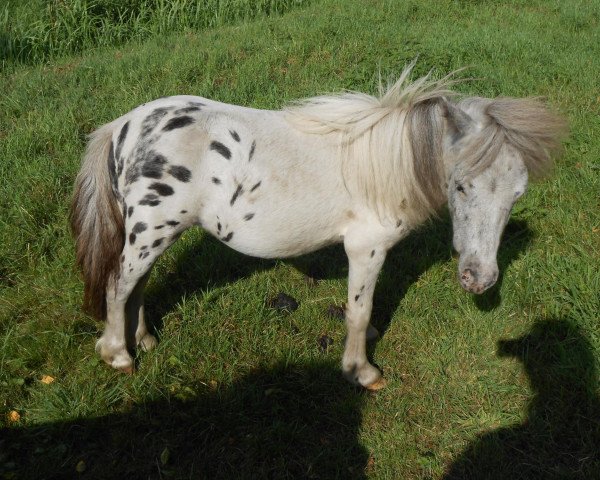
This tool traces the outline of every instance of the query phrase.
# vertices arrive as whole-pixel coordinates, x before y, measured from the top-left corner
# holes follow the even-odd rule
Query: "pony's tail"
[[[81,168],[76,179],[70,215],[71,228],[76,242],[76,262],[83,274],[84,288],[83,309],[98,319],[103,319],[106,315],[106,290],[109,283],[119,270],[119,258],[124,245],[124,220],[118,200],[112,186],[112,179],[115,174],[112,138],[115,122],[103,126],[91,134],[89,140]]]

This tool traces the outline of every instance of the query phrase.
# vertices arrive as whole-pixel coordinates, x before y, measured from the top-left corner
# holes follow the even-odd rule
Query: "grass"
[[[182,33],[151,32],[115,46],[100,40],[98,48],[54,46],[40,57],[6,58],[0,78],[0,239],[0,474],[6,478],[308,478],[600,478],[599,374],[600,342],[600,162],[599,1],[408,2],[324,0],[278,15],[211,28],[184,27]],[[260,108],[279,108],[289,100],[344,88],[375,93],[379,74],[393,77],[419,53],[416,76],[435,68],[440,75],[468,64],[467,76],[476,78],[457,87],[469,95],[540,95],[570,119],[571,133],[551,178],[533,186],[515,208],[498,255],[502,278],[491,292],[476,298],[460,290],[450,244],[451,228],[446,215],[424,226],[392,250],[380,278],[375,298],[374,321],[386,333],[370,352],[390,383],[376,395],[356,390],[342,380],[339,370],[345,326],[326,314],[328,306],[345,302],[347,268],[341,247],[289,261],[264,261],[240,256],[198,230],[190,230],[159,261],[148,286],[147,312],[161,339],[156,351],[138,355],[138,374],[128,377],[109,370],[94,355],[94,342],[104,326],[80,312],[82,285],[74,266],[73,245],[67,227],[67,208],[87,133],[153,97],[189,93]],[[281,290],[300,301],[300,309],[288,315],[277,314],[264,304]],[[334,341],[324,352],[317,340],[326,333]],[[307,283],[306,274],[321,280]]]
[[[30,63],[38,63],[60,55],[70,54],[95,46],[114,46],[128,41],[145,39],[154,36],[218,26],[263,15],[280,14],[297,5],[306,4],[307,0],[204,0],[200,2],[188,0],[128,0],[124,2],[117,0],[52,0],[48,1],[36,0],[19,5],[3,0],[0,4],[0,32],[0,58],[4,61],[16,61]]]

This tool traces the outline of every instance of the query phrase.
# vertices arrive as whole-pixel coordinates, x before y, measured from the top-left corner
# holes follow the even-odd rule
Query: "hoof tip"
[[[368,390],[371,391],[378,391],[382,389],[386,386],[387,382],[384,378],[379,378],[379,379],[372,383],[364,387]]]

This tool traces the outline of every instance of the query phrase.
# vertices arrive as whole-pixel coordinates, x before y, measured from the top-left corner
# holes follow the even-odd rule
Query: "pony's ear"
[[[447,100],[443,102],[444,115],[447,125],[449,133],[452,139],[452,144],[459,140],[464,136],[471,132],[474,126],[474,121],[468,114],[455,104]]]

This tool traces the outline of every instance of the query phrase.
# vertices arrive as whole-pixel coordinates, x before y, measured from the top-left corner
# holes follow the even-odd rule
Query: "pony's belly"
[[[222,242],[239,252],[252,256],[264,258],[281,258],[305,254],[340,241],[343,237],[343,223],[333,210],[317,211],[310,202],[301,205],[284,203],[276,204],[265,202],[258,202],[242,209],[234,210],[214,206],[203,209],[199,219],[202,227]]]

